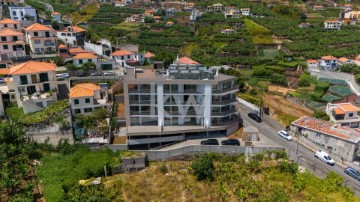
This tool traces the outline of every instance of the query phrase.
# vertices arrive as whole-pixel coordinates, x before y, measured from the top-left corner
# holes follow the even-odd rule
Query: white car
[[[289,141],[293,140],[292,139],[292,138],[286,131],[282,130],[277,133],[283,138]]]
[[[333,166],[334,164],[335,166],[335,161],[325,152],[321,150],[320,150],[316,151],[316,152],[314,156],[320,160],[328,164]]]

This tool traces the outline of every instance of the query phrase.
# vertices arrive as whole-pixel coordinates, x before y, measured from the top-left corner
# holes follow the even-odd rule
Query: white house
[[[311,59],[307,61],[307,67],[317,67],[318,65],[318,61],[316,60]]]
[[[339,58],[338,62],[339,60],[339,65],[349,64],[353,63],[350,61],[352,60],[345,57],[343,57]]]
[[[51,15],[53,19],[54,20],[58,22],[59,23],[61,23],[61,14],[57,12],[53,12]]]
[[[222,11],[222,7],[223,5],[219,3],[215,3],[217,4],[214,4],[210,6],[207,7],[206,11],[209,12],[221,12]]]
[[[10,29],[18,31],[21,31],[21,28],[20,21],[16,20],[8,19],[10,18],[6,18],[0,21],[0,29]]]
[[[92,83],[81,83],[83,84],[78,84],[71,88],[70,90],[70,94],[69,95],[72,114],[76,115],[77,114],[86,114],[90,113],[96,109],[102,109],[100,108],[109,109],[110,105],[108,99],[107,86],[106,88],[102,88],[99,86]]]
[[[326,107],[326,112],[332,122],[338,123],[342,126],[348,126],[352,128],[358,128],[360,125],[360,117],[358,114],[359,110],[360,111],[357,107],[350,103],[340,103],[336,104],[328,103]]]
[[[323,56],[323,58],[322,56],[319,64],[320,66],[323,70],[336,70],[339,62],[338,63],[338,58],[331,56]]]
[[[19,107],[23,108],[24,113],[30,113],[42,110],[44,108],[45,108],[53,102],[57,100],[57,83],[55,71],[55,65],[53,64],[42,62],[29,61],[15,66],[11,67],[9,73],[12,77],[7,83],[9,90],[10,97],[14,96]]]
[[[85,42],[84,44],[84,48],[87,52],[88,51],[95,53],[96,55],[105,56],[110,56],[110,55],[112,51],[111,46],[111,42],[109,40],[105,39],[100,39],[97,43]]]
[[[235,30],[233,29],[225,29],[221,30],[221,33],[224,34],[228,34],[235,33]]]
[[[25,38],[26,42],[29,46],[32,53],[37,54],[46,54],[55,53],[56,51],[57,39],[56,35],[56,31],[49,27],[42,25],[38,23],[35,23],[25,29]]]
[[[144,54],[140,53],[135,53],[125,50],[119,50],[111,54],[112,58],[123,67],[138,65],[143,65],[145,60],[145,58]]]
[[[9,7],[10,15],[12,20],[25,20],[38,21],[37,16],[36,10],[30,6],[25,7],[21,7],[11,6]],[[26,19],[27,18],[29,19]]]
[[[225,7],[225,11],[224,12],[225,18],[239,18],[240,16],[240,10],[239,10],[232,6],[228,7]]]
[[[133,5],[133,0],[119,0],[115,2],[115,7],[122,7],[129,6]]]
[[[73,63],[76,67],[80,67],[81,66],[85,63],[90,62],[96,64],[97,64],[97,56],[92,53],[80,53],[76,55],[71,59],[73,59]]]
[[[250,14],[250,8],[241,8],[240,10],[242,15],[247,16],[251,15]]]
[[[353,8],[354,7],[350,4],[345,4],[343,9],[344,9],[345,12],[351,11]]]
[[[84,45],[85,33],[86,30],[82,28],[75,26],[70,26],[60,31],[57,31],[57,37],[63,41],[68,47],[75,47]]]
[[[0,52],[1,56],[0,59],[1,61],[5,60],[9,60],[12,58],[17,57],[21,57],[25,56],[25,49],[24,34],[20,32],[14,30],[8,29],[2,29],[4,30],[0,30],[0,37],[1,41],[0,46]]]
[[[202,14],[203,13],[198,10],[193,10],[190,15],[190,21],[195,21],[199,18],[201,17]]]
[[[339,30],[341,26],[341,24],[339,20],[328,20],[324,22],[324,28],[326,29],[330,29]]]

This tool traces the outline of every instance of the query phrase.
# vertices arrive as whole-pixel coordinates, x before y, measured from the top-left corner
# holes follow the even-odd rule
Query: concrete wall
[[[148,160],[152,161],[159,160],[167,159],[173,157],[185,154],[198,153],[206,153],[213,152],[220,153],[235,154],[239,154],[248,152],[251,154],[249,155],[263,152],[269,150],[282,150],[285,148],[279,147],[255,147],[233,146],[215,146],[195,145],[190,145],[188,146],[171,150],[142,150],[137,152],[144,152],[147,154]],[[119,150],[123,150],[125,149],[124,145],[108,145],[108,148],[114,151]]]
[[[26,132],[27,137],[31,140],[35,141],[39,143],[45,143],[46,140],[49,139],[49,141],[48,143],[53,145],[57,145],[61,139],[67,139],[71,145],[72,143],[73,145],[74,141],[71,129],[67,131],[57,131],[53,132],[45,131],[38,131]]]

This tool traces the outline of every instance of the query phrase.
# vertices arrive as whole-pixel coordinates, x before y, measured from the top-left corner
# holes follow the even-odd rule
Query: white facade
[[[76,47],[84,45],[85,32],[86,31],[81,28],[77,27],[68,27],[63,30],[59,31],[57,31],[57,37],[63,41],[68,47]]]
[[[25,39],[30,48],[32,53],[37,54],[44,54],[55,53],[56,51],[57,42],[56,31],[52,29],[36,23],[38,25],[39,29],[35,28],[29,30],[25,29]]]
[[[115,7],[123,7],[133,5],[133,0],[119,0],[115,2]]]
[[[0,30],[0,53],[1,55],[0,60],[10,60],[11,58],[18,57],[24,57],[26,53],[25,52],[25,45],[23,33],[15,31],[8,29],[4,30]]]
[[[318,65],[318,64],[317,60],[308,60],[307,63],[307,67],[317,67]]]
[[[137,62],[141,65],[143,65],[145,61],[145,57],[143,53],[133,53],[129,51],[125,50],[121,50],[115,52],[111,55],[114,60],[123,67],[127,67],[130,65],[127,63],[132,62]]]
[[[13,6],[9,7],[10,15],[12,20],[26,20],[25,17],[25,16],[29,16],[34,19],[31,21],[38,21],[37,16],[36,10],[30,6],[26,7],[11,7]]]
[[[330,29],[339,30],[341,28],[341,24],[340,21],[336,20],[327,20],[329,21],[325,21],[324,24],[324,28],[326,29]]]
[[[190,15],[190,21],[195,21],[199,18],[201,17],[202,14],[203,13],[197,10],[193,10]]]
[[[20,21],[16,21],[9,19],[3,19],[5,20],[1,20],[0,23],[0,29],[11,29],[17,31],[21,31],[21,28]]]
[[[55,70],[53,71],[35,72],[27,74],[16,74],[12,75],[12,81],[8,82],[9,92],[14,91],[10,95],[14,95],[18,106],[23,108],[24,113],[30,113],[34,112],[39,111],[48,106],[52,103],[57,100],[57,83],[55,74]]]
[[[96,66],[97,62],[97,58],[73,58],[73,63],[76,67],[80,67],[81,66],[85,63],[90,62],[95,64]]]
[[[323,57],[322,57],[319,64],[322,69],[325,70],[331,70],[333,71],[337,69],[339,62],[338,64],[338,59],[336,57],[330,56],[325,56]]]
[[[241,9],[241,14],[245,16],[249,16],[250,14],[250,8],[241,8],[240,11]]]

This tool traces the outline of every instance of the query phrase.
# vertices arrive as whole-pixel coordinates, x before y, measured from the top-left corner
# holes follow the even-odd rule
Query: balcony
[[[153,111],[156,113],[152,114],[151,113],[151,111],[149,110],[145,111],[140,111],[142,112],[138,111],[132,111],[131,110],[130,115],[153,115],[157,115],[157,110]]]
[[[33,84],[42,83],[54,81],[54,79],[52,78],[43,78],[41,79],[31,80],[31,82],[27,81],[21,81],[20,80],[19,85],[24,85]]]
[[[133,93],[137,94],[138,93],[146,93],[147,94],[152,93],[156,93],[156,92],[155,88],[154,90],[148,89],[139,89],[141,90],[137,89],[129,89],[128,91],[129,93]]]
[[[151,104],[151,101],[149,100],[139,100],[141,101],[137,100],[129,100],[129,103],[130,105],[135,104]],[[158,102],[155,100],[154,103],[155,104]]]
[[[182,92],[177,91],[179,90],[171,90],[171,91],[167,89],[162,92],[165,94],[204,94],[201,92],[199,92],[195,89],[191,89],[185,90]]]
[[[230,114],[237,113],[237,110],[234,108],[226,110],[219,112],[213,112],[212,111],[211,116],[225,116]]]
[[[221,90],[217,89],[216,89],[211,92],[214,94],[224,94],[232,92],[232,91],[237,92],[239,88],[239,86],[237,85],[233,85],[235,86],[224,89]]]
[[[235,102],[237,102],[236,98],[232,98],[230,99],[226,99],[221,101],[217,100],[213,100],[212,103],[212,105],[226,105],[231,104]]]
[[[48,92],[43,92],[45,91],[41,92],[35,93],[31,95],[21,95],[20,99],[24,102],[28,100],[33,100],[48,99],[52,99],[56,94],[56,89],[53,89]]]

